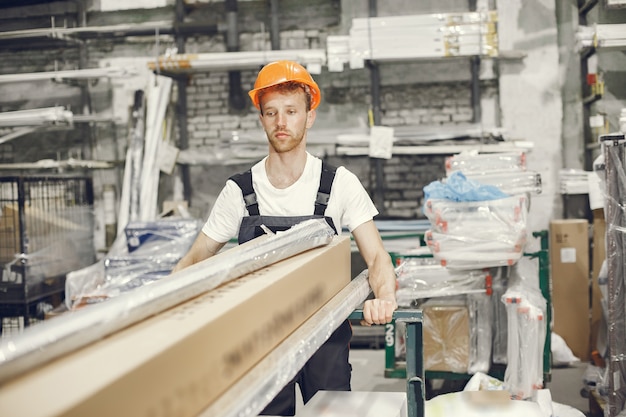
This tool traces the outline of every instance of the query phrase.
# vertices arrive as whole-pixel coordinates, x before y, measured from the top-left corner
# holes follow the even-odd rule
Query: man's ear
[[[313,125],[315,121],[316,117],[316,110],[310,110],[307,114],[307,121],[306,126],[307,128],[311,128]]]

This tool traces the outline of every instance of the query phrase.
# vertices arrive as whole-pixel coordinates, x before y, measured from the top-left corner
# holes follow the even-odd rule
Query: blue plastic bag
[[[494,200],[508,197],[509,195],[503,192],[497,186],[482,184],[473,180],[467,179],[461,171],[456,171],[449,176],[444,184],[440,181],[435,181],[424,187],[424,191],[425,201],[432,199],[445,199],[460,202]]]

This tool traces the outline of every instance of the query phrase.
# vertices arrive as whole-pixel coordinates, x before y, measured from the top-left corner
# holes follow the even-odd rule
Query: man
[[[259,72],[254,88],[249,93],[253,103],[260,112],[259,118],[269,140],[269,154],[247,172],[231,177],[218,197],[206,223],[189,251],[174,268],[174,272],[214,255],[234,236],[239,236],[239,243],[243,243],[263,233],[262,224],[272,230],[284,230],[308,218],[322,217],[340,234],[344,225],[350,230],[368,267],[370,285],[376,298],[365,301],[363,307],[364,325],[389,323],[397,306],[395,296],[395,274],[390,257],[384,248],[373,218],[378,212],[357,177],[343,167],[332,168],[306,151],[307,131],[313,126],[321,96],[320,89],[309,73],[299,64],[289,61],[277,61],[267,65]],[[295,415],[295,382],[299,383],[305,404],[318,390],[350,390],[351,366],[348,361],[349,345],[352,333],[350,323],[346,320],[311,358],[297,376],[267,407],[262,414],[269,415]]]

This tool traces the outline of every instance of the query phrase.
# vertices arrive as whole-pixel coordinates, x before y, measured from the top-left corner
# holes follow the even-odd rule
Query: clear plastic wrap
[[[84,271],[75,271],[69,275],[66,281],[66,304],[68,308],[73,309],[115,297],[124,292],[155,281],[168,274],[191,246],[202,226],[202,222],[196,219],[164,219],[148,222],[132,222],[128,224],[123,235],[118,238],[109,253],[100,263],[90,266]]]
[[[492,298],[493,320],[492,355],[492,362],[496,364],[507,364],[507,349],[508,327],[506,306],[500,300],[508,285],[508,274],[503,272],[510,268],[492,268],[493,275],[492,286],[493,295]]]
[[[512,397],[518,399],[531,399],[535,390],[543,389],[543,355],[547,329],[546,324],[547,303],[537,286],[538,281],[537,272],[529,272],[533,269],[523,263],[513,268],[509,289],[502,296],[501,301],[506,305],[508,323],[507,358],[507,367],[505,373],[504,382]]]
[[[491,172],[522,171],[526,171],[526,156],[524,152],[510,152],[479,154],[476,152],[466,152],[448,157],[445,162],[446,175],[448,176],[454,172],[461,171],[467,175],[472,173]]]
[[[456,202],[448,200],[427,200],[424,211],[431,223],[431,229],[425,234],[425,239],[435,258],[448,268],[459,269],[476,269],[501,266],[514,265],[522,256],[527,237],[526,222],[528,210],[527,199],[524,194],[501,199],[471,202]]]
[[[480,270],[454,271],[439,265],[424,265],[419,258],[406,258],[404,262],[396,269],[397,281],[396,299],[399,306],[404,307],[412,307],[418,299],[449,296],[472,293],[491,293],[491,277],[488,271]]]
[[[123,328],[214,288],[224,283],[306,250],[331,243],[335,233],[324,220],[315,219],[303,222],[283,232],[261,237],[180,271],[170,277],[122,294],[105,302],[91,305],[29,328],[14,338],[0,342],[0,383],[57,357],[93,342]]]
[[[495,186],[504,192],[510,195],[529,193],[532,194],[540,194],[542,191],[542,183],[541,174],[537,172],[531,171],[493,172],[485,171],[483,172],[475,172],[465,174],[467,178],[485,184]]]
[[[469,294],[451,297],[433,298],[426,301],[419,306],[423,312],[423,326],[424,370],[439,371],[465,373],[488,372],[490,365],[492,332],[490,295],[482,294]],[[397,349],[395,358],[401,361],[406,358],[406,347],[404,339],[404,324],[397,321],[396,342]]]

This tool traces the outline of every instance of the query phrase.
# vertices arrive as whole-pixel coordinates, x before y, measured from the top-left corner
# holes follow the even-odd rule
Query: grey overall
[[[318,390],[350,391],[351,366],[348,360],[349,352],[349,345],[352,335],[351,324],[346,320],[339,327],[309,360],[293,379],[267,406],[260,415],[295,416],[296,399],[295,392],[295,386],[297,382],[300,386],[304,403],[308,402]],[[252,182],[252,174],[250,170],[230,178],[241,188],[249,215],[243,217],[238,237],[239,244],[246,242],[265,233],[261,227],[262,224],[274,232],[285,230],[300,222],[313,218],[324,218],[337,233],[331,217],[324,216],[336,170],[337,169],[322,162],[322,172],[313,215],[284,217],[280,216],[263,216],[259,214],[258,205]]]

